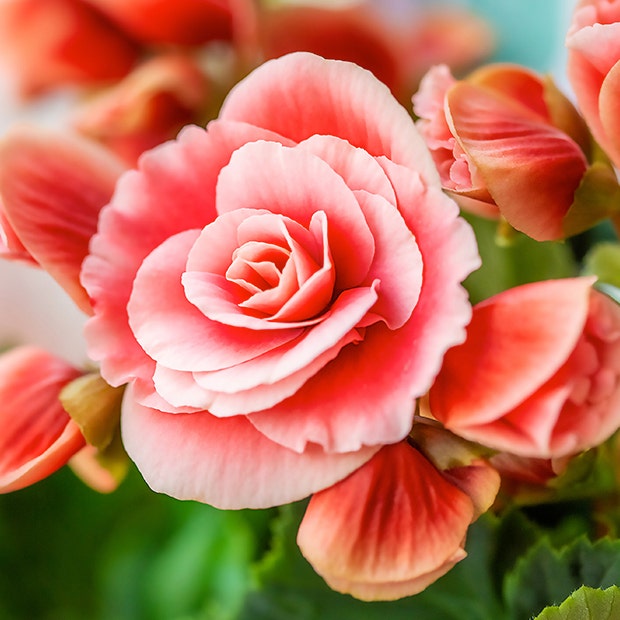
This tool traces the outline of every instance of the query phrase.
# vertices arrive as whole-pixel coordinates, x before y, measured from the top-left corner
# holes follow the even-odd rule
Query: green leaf
[[[620,617],[620,588],[613,586],[605,590],[591,588],[583,585],[558,607],[548,607],[534,620],[615,620]]]
[[[274,522],[273,546],[255,569],[255,587],[246,600],[237,620],[370,620],[410,620],[414,618],[418,620],[495,620],[503,616],[503,610],[494,589],[489,560],[492,553],[495,524],[492,519],[482,519],[470,529],[467,546],[469,556],[445,576],[419,595],[392,602],[364,602],[332,591],[313,570],[300,553],[295,542],[297,530],[304,507],[304,503],[282,508],[280,517]]]
[[[596,588],[604,588],[609,587],[620,581],[620,540],[602,539],[594,543],[582,537],[559,550],[554,549],[548,539],[543,539],[528,551],[516,564],[514,568],[504,579],[504,596],[510,613],[510,617],[519,620],[532,617],[549,605],[556,605],[566,598],[575,590],[584,585]]]
[[[561,242],[537,242],[514,230],[509,242],[498,243],[498,223],[468,214],[463,215],[474,228],[482,261],[482,267],[475,272],[466,280],[465,285],[474,304],[504,290],[518,285],[540,280],[576,276],[577,267],[569,244]]]
[[[585,272],[588,274],[596,275],[600,281],[612,285],[616,287],[620,287],[620,244],[609,242],[597,244],[586,256],[585,261]]]

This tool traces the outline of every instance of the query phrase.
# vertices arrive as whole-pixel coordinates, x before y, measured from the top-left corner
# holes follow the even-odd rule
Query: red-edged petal
[[[91,307],[86,292],[78,281],[81,265],[88,252],[89,241],[96,231],[99,212],[112,196],[116,181],[125,168],[115,157],[97,145],[79,137],[24,127],[19,127],[12,130],[0,144],[0,192],[6,217],[20,240],[34,259],[56,279],[84,312],[91,313]]]
[[[491,91],[465,82],[459,82],[446,93],[450,124],[454,134],[477,168],[500,211],[512,226],[538,240],[558,239],[563,236],[562,220],[574,200],[574,194],[581,181],[587,165],[583,152],[572,139],[523,106]]]
[[[300,455],[266,439],[243,416],[219,419],[205,412],[189,414],[169,414],[143,407],[134,402],[130,389],[125,399],[121,422],[124,446],[151,488],[180,499],[198,500],[224,509],[261,508],[292,502],[333,484],[370,459],[377,449],[371,448],[345,455],[328,455],[316,446],[311,446]]]
[[[576,345],[584,327],[588,311],[591,277],[539,282],[510,289],[477,305],[470,323],[466,342],[452,349],[446,354],[441,372],[431,391],[431,412],[450,429],[490,422],[507,413],[530,395],[557,372]]]
[[[384,155],[419,172],[427,182],[436,182],[437,173],[427,149],[407,111],[398,104],[387,88],[369,72],[352,63],[325,59],[310,53],[298,52],[265,63],[236,86],[227,97],[219,118],[248,122],[274,131],[299,143],[315,134],[337,136],[367,151],[374,156]]]
[[[404,442],[382,448],[367,464],[342,481],[312,497],[300,526],[297,541],[304,556],[332,588],[365,600],[391,600],[420,592],[465,557],[463,544],[467,529],[473,518],[473,505],[468,496],[444,478],[434,466],[414,448]]]
[[[67,363],[44,351],[33,347],[22,347],[12,350],[0,357],[0,426],[2,430],[0,437],[0,492],[8,492],[23,488],[48,476],[64,465],[85,443],[77,425],[71,419],[60,403],[59,393],[68,382],[78,377],[81,373]]]

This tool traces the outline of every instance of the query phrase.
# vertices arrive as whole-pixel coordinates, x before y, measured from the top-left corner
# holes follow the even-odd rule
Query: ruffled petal
[[[186,298],[181,279],[189,251],[200,234],[198,230],[189,230],[171,237],[149,255],[137,273],[127,310],[130,324],[136,339],[150,358],[171,369],[183,371],[205,371],[226,368],[246,361],[291,341],[300,334],[300,330],[274,330],[263,332],[222,325],[207,318]],[[137,368],[136,376],[143,376]]]
[[[427,149],[406,110],[398,104],[387,88],[369,72],[352,63],[325,59],[310,53],[299,52],[266,62],[236,86],[227,97],[220,114],[220,118],[247,122],[274,131],[299,143],[315,134],[337,136],[375,156],[386,156],[397,163],[405,165],[419,172],[426,182],[436,182],[438,176]]]
[[[179,499],[197,500],[224,509],[261,508],[292,502],[333,484],[346,476],[371,458],[377,449],[371,448],[345,455],[328,455],[316,446],[310,446],[300,455],[266,439],[243,417],[219,419],[205,412],[189,414],[167,414],[141,406],[134,401],[130,389],[125,399],[122,417],[122,430],[125,447],[153,490],[168,494]]]

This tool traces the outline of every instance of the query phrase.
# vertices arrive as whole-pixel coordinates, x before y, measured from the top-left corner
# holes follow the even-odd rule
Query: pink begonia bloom
[[[100,209],[110,200],[117,179],[126,167],[103,147],[80,137],[25,127],[14,127],[0,142],[0,224],[4,243],[0,244],[0,254],[3,258],[27,260],[44,268],[55,278],[84,312],[90,313],[90,304],[85,291],[79,282],[81,264],[88,251],[88,244],[97,224]]]
[[[101,362],[102,376],[112,385],[130,384],[124,400],[121,422],[124,446],[154,490],[227,508],[263,507],[290,502],[330,486],[369,460],[384,445],[404,439],[412,427],[416,399],[427,391],[439,369],[445,350],[463,340],[472,310],[460,282],[480,264],[473,232],[458,215],[458,207],[442,192],[433,162],[409,115],[369,72],[348,63],[299,52],[267,63],[243,80],[229,95],[218,118],[205,129],[190,126],[175,140],[142,155],[138,169],[121,176],[110,204],[104,208],[80,276],[95,310],[85,329],[91,358]]]
[[[81,0],[4,0],[0,5],[0,59],[9,71],[14,74],[22,96],[33,96],[58,86],[78,84],[95,85],[118,79],[127,74],[138,58],[138,46],[109,22],[105,17]]]
[[[84,446],[84,439],[78,427],[71,419],[60,403],[59,393],[66,384],[81,375],[80,371],[57,357],[43,350],[29,346],[22,346],[0,355],[0,429],[0,494],[23,488],[48,476],[67,463],[70,458]]]
[[[487,464],[480,461],[442,471],[415,447],[404,441],[383,448],[367,463],[336,485],[313,495],[300,526],[297,541],[303,554],[331,588],[364,600],[392,600],[418,593],[444,574],[466,556],[464,545],[467,530],[471,522],[491,506],[499,487],[499,475]]]
[[[617,103],[620,96],[620,0],[581,0],[576,6],[566,40],[568,50],[567,69],[568,76],[575,93],[578,104],[595,138],[617,166],[620,166],[620,119],[617,108]]]
[[[588,168],[589,137],[585,125],[570,102],[546,79],[525,68],[513,65],[499,64],[480,68],[463,80],[455,80],[446,65],[434,66],[423,79],[418,93],[413,97],[415,114],[421,118],[417,124],[429,147],[441,176],[442,184],[464,209],[486,217],[503,217],[515,228],[538,240],[557,239],[584,230],[599,213],[587,215],[585,221],[567,213],[578,199],[577,193]],[[589,214],[592,210],[589,205],[582,209]]]
[[[489,447],[521,456],[546,459],[571,455],[597,445],[614,433],[620,425],[620,306],[608,297],[592,288],[592,278],[577,278],[533,283],[510,289],[475,306],[466,341],[446,354],[443,368],[430,392],[430,408],[433,415],[449,429],[461,436]]]
[[[179,54],[161,54],[146,62],[117,84],[82,103],[75,112],[74,126],[79,132],[107,146],[131,165],[135,165],[136,160],[144,151],[175,137],[180,129],[191,122],[200,120],[206,111],[210,90],[207,78],[191,57]]]

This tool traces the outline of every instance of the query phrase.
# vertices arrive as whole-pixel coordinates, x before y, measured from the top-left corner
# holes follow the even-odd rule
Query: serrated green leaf
[[[495,522],[490,518],[484,519],[470,528],[467,547],[469,556],[445,576],[420,594],[394,602],[363,602],[331,590],[313,570],[300,553],[295,542],[297,529],[304,507],[303,503],[298,505],[283,507],[280,517],[274,522],[274,536],[272,548],[255,568],[256,586],[246,599],[244,607],[236,620],[369,620],[410,620],[414,618],[418,620],[495,620],[502,617],[503,610],[494,589],[489,560],[493,549]]]
[[[591,588],[583,585],[558,607],[548,607],[534,620],[617,620],[620,616],[620,588],[612,586],[605,590]]]
[[[594,543],[583,537],[579,539],[559,550],[553,548],[548,539],[542,539],[523,556],[504,580],[504,595],[511,617],[517,620],[533,617],[546,607],[552,605],[557,605],[582,585],[598,588],[606,588],[620,582],[620,540],[602,539]]]

